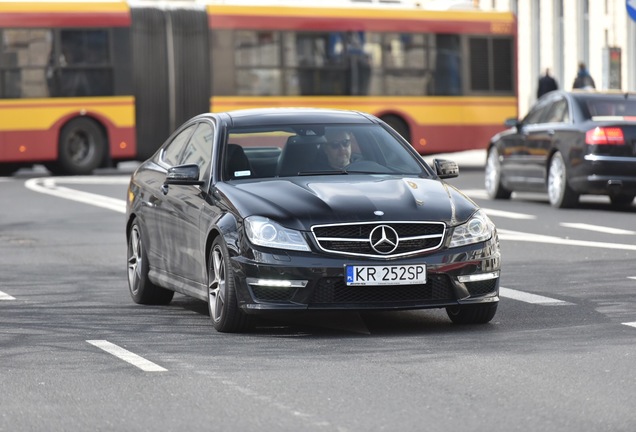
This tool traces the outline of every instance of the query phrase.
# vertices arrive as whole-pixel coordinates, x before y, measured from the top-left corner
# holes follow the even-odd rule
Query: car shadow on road
[[[447,316],[445,310],[437,309],[390,311],[308,311],[272,312],[253,316],[253,324],[247,333],[253,335],[263,335],[296,337],[300,335],[322,337],[329,336],[412,335],[437,334],[494,330],[494,326],[488,325],[454,325]],[[202,315],[209,319],[207,304],[202,301],[179,295],[172,301],[172,306],[183,308]]]

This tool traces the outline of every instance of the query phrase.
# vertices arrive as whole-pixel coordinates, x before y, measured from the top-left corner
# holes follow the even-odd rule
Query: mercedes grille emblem
[[[397,232],[391,227],[387,225],[379,225],[371,231],[369,238],[372,249],[378,253],[384,255],[392,253],[397,249],[399,242],[399,238]]]

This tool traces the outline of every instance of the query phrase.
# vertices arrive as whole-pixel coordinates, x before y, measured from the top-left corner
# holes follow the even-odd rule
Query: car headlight
[[[450,247],[457,247],[489,240],[495,233],[495,228],[494,224],[482,210],[479,210],[465,223],[454,228],[450,244]]]
[[[302,235],[299,231],[285,228],[269,219],[264,217],[256,216],[250,216],[245,219],[245,229],[248,238],[253,244],[273,248],[304,251],[310,251],[309,247]]]

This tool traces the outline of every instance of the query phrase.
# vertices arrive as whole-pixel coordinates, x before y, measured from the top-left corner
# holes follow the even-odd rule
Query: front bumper
[[[462,304],[498,302],[500,264],[500,254],[497,239],[492,239],[485,242],[458,248],[444,250],[422,256],[387,261],[328,256],[319,254],[275,254],[254,250],[254,257],[235,256],[232,260],[239,306],[247,313],[276,310],[391,310],[437,308]],[[386,286],[347,286],[345,282],[345,265],[403,265],[425,263],[427,267],[427,284]]]

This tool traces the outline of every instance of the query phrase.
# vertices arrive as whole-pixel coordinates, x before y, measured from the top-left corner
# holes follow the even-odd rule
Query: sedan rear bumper
[[[575,167],[569,180],[569,184],[576,193],[583,194],[613,195],[622,194],[636,194],[636,158],[626,157],[619,157],[592,155],[586,155],[582,164]]]

